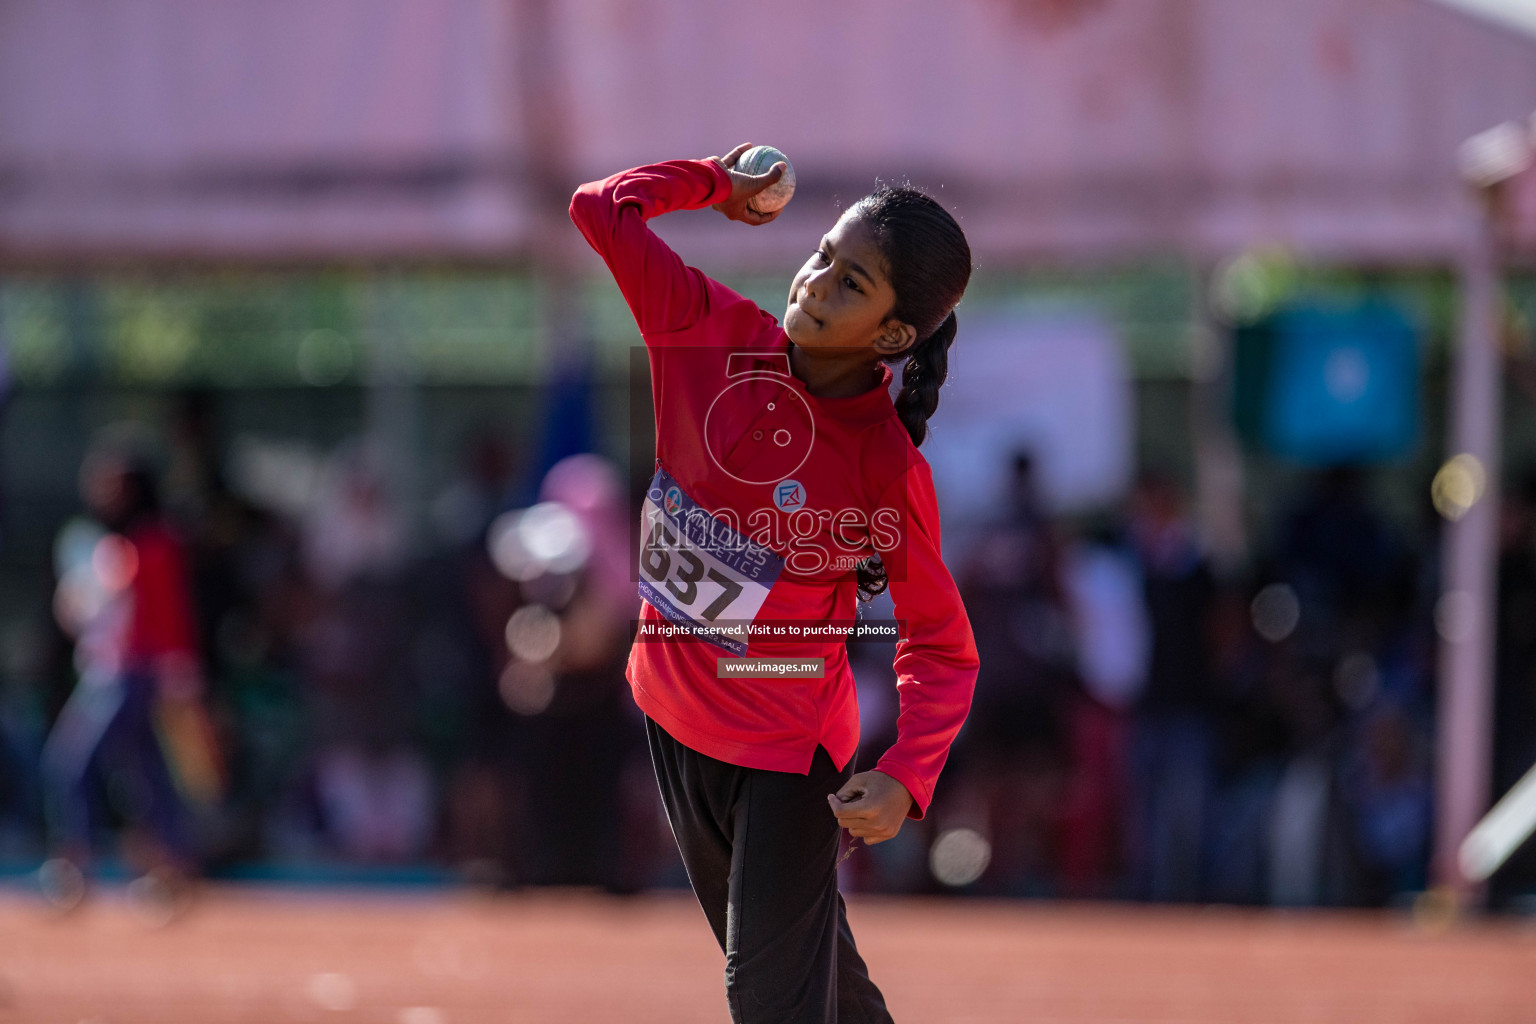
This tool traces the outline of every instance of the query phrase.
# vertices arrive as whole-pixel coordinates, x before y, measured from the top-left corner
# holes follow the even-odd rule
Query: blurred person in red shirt
[[[84,872],[92,852],[98,781],[111,803],[133,824],[146,827],[153,839],[144,845],[138,894],[179,898],[196,867],[185,795],[205,796],[218,786],[218,766],[202,708],[203,682],[183,547],[163,519],[154,475],[143,456],[114,448],[101,448],[88,455],[81,469],[81,492],[90,514],[103,531],[88,535],[85,559],[61,579],[55,608],[65,629],[75,636],[78,682],[50,732],[42,759],[45,804],[53,856],[39,873],[46,897],[61,907],[73,906],[84,894]]]

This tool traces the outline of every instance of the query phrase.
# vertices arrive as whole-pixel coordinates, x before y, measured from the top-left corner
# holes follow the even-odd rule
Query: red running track
[[[691,896],[667,893],[620,900],[573,891],[507,895],[363,895],[214,887],[180,920],[160,928],[144,923],[122,897],[108,893],[70,916],[56,919],[21,891],[0,892],[0,1024],[278,1024],[291,1021],[450,1024],[623,1021],[632,1024],[721,1024],[727,1020],[721,985],[723,961]],[[1536,1021],[1536,925],[1517,922],[1417,923],[1408,915],[1157,909],[1140,907],[863,898],[850,902],[854,930],[899,1024],[1291,1024],[1487,1024]]]

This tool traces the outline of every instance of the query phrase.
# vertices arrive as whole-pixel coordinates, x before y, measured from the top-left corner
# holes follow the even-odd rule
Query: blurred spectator
[[[341,446],[330,459],[320,484],[320,491],[305,526],[304,553],[309,576],[324,591],[335,592],[354,580],[381,579],[400,567],[405,555],[405,527],[390,495],[383,470],[383,456],[375,449],[356,442]]]
[[[514,454],[499,434],[489,429],[480,429],[467,441],[459,473],[453,481],[432,503],[432,517],[440,538],[449,547],[457,548],[481,542],[492,519],[505,508],[516,468]]]
[[[1431,788],[1427,745],[1407,714],[1389,701],[1382,701],[1362,721],[1358,740],[1350,746],[1344,769],[1345,794],[1355,818],[1357,849],[1363,876],[1359,881],[1358,901],[1378,905],[1397,895],[1422,891],[1425,887],[1430,835]]]
[[[448,760],[445,797],[444,846],[450,862],[468,876],[484,882],[511,883],[526,879],[530,854],[526,823],[529,781],[518,721],[501,695],[500,683],[508,661],[507,628],[511,617],[523,603],[519,584],[499,571],[492,558],[484,532],[448,555],[450,567],[439,578],[452,581],[457,594],[444,596],[444,607],[461,616],[453,627],[466,638],[459,649],[470,662],[475,676],[464,693],[462,726],[455,735],[457,754]]]
[[[1031,458],[1022,452],[1014,460],[1008,506],[998,520],[983,530],[957,574],[974,631],[981,663],[971,712],[955,746],[951,806],[975,805],[992,847],[991,865],[979,884],[983,891],[1018,895],[1050,893],[1058,883],[1059,817],[1067,764],[1068,714],[1076,689],[1076,651],[1067,596],[1062,585],[1062,543],[1039,501]]]
[[[552,502],[571,515],[585,553],[575,566],[556,566],[524,583],[525,614],[551,616],[558,640],[545,660],[526,650],[515,623],[509,625],[510,660],[503,676],[507,699],[526,717],[522,732],[529,774],[540,783],[530,788],[529,813],[539,841],[534,880],[547,883],[600,885],[612,891],[632,891],[644,884],[641,870],[655,840],[654,786],[649,780],[643,734],[625,679],[631,623],[638,613],[638,597],[628,577],[628,534],[623,491],[616,471],[597,455],[569,455],[550,468],[540,488],[540,502]],[[534,696],[527,681],[547,672],[546,690]]]
[[[1420,598],[1416,584],[1420,573],[1414,560],[1399,552],[1385,584],[1354,618],[1354,648],[1343,653],[1334,666],[1334,690],[1345,711],[1347,732],[1341,772],[1343,796],[1354,819],[1353,863],[1345,902],[1379,905],[1423,890],[1428,883],[1433,783],[1431,749],[1434,709],[1430,699],[1435,645],[1414,617]]]
[[[1363,472],[1355,466],[1332,467],[1315,477],[1283,521],[1274,550],[1274,563],[1281,568],[1281,576],[1296,592],[1302,611],[1298,635],[1305,656],[1337,657],[1341,645],[1354,639],[1348,631],[1361,617],[1370,615],[1403,566],[1403,551],[1379,514],[1366,502]]]
[[[320,805],[328,829],[344,857],[359,862],[411,862],[419,859],[428,847],[434,815],[434,792],[425,761],[416,750],[404,745],[377,749],[338,744],[319,755],[316,781]]]
[[[83,893],[83,872],[92,852],[94,827],[101,819],[96,780],[117,809],[135,824],[149,826],[154,841],[144,842],[141,867],[147,880],[169,897],[198,866],[184,793],[212,798],[221,784],[201,705],[203,684],[183,549],[162,518],[156,481],[145,457],[125,447],[100,447],[88,456],[81,470],[81,492],[90,511],[105,532],[77,522],[61,538],[62,571],[56,608],[63,624],[76,638],[77,684],[54,725],[43,753],[44,786],[54,857],[41,873],[45,891],[59,905],[73,905]]]
[[[482,427],[467,439],[458,475],[432,504],[432,516],[445,549],[420,566],[422,621],[415,656],[422,689],[434,696],[434,719],[440,723],[432,738],[433,760],[444,788],[440,852],[463,877],[483,885],[511,884],[527,876],[526,773],[521,766],[521,744],[512,715],[497,685],[507,660],[506,628],[522,601],[518,583],[496,569],[488,544],[488,529],[506,502],[516,470],[514,452],[496,431]]]
[[[1267,861],[1268,816],[1285,759],[1289,733],[1270,695],[1271,671],[1275,663],[1275,648],[1255,630],[1252,609],[1255,593],[1249,588],[1235,583],[1218,586],[1211,612],[1211,667],[1218,714],[1214,763],[1216,784],[1207,816],[1205,852],[1207,898],[1223,903],[1260,904],[1267,899]]]
[[[414,622],[405,570],[405,530],[375,453],[358,445],[343,445],[332,457],[304,533],[304,562],[315,588],[299,640],[301,668],[309,683],[316,749],[313,760],[314,790],[324,830],[339,854],[360,861],[412,861],[426,853],[436,817],[436,791],[422,747],[421,695],[409,658]]]
[[[1498,614],[1493,722],[1495,730],[1492,799],[1497,800],[1536,764],[1536,630],[1531,627],[1536,621],[1536,474],[1529,474],[1505,494],[1500,519],[1500,551],[1498,567]],[[1536,892],[1536,843],[1527,842],[1490,880],[1490,897],[1496,906],[1506,906],[1519,894]]]
[[[1203,830],[1213,781],[1213,697],[1210,658],[1211,618],[1216,586],[1177,486],[1168,478],[1149,472],[1138,481],[1131,500],[1130,532],[1140,563],[1152,643],[1145,684],[1134,711],[1132,751],[1132,888],[1138,897],[1160,901],[1186,901],[1201,898]]]
[[[1129,721],[1128,712],[1146,684],[1152,638],[1140,568],[1125,539],[1113,533],[1102,533],[1069,548],[1064,573],[1074,626],[1081,692],[1069,704],[1069,771],[1062,811],[1063,825],[1062,874],[1065,893],[1074,896],[1110,896],[1123,860]]]
[[[62,675],[67,656],[66,640],[53,617],[14,619],[0,636],[0,858],[33,861],[41,849],[44,822],[39,775],[40,753],[49,723],[59,708],[48,706],[53,678]]]
[[[281,605],[285,581],[296,574],[296,535],[278,514],[263,509],[230,487],[224,469],[216,397],[209,391],[195,390],[175,396],[169,426],[170,460],[165,479],[166,513],[187,545],[199,637],[209,676],[208,701],[227,757],[229,789],[219,814],[206,820],[200,837],[206,864],[212,870],[226,862],[261,856],[268,815],[294,780],[293,765],[302,760],[302,687],[291,669],[291,643],[270,614],[274,600]]]
[[[1401,861],[1381,849],[1381,832],[1397,829],[1396,842],[1403,843],[1415,817],[1411,809],[1417,773],[1407,752],[1414,742],[1408,720],[1379,711],[1384,678],[1406,694],[1417,685],[1411,664],[1396,660],[1390,677],[1382,673],[1382,659],[1398,638],[1405,600],[1411,600],[1412,564],[1383,519],[1366,501],[1362,471],[1341,465],[1318,474],[1281,526],[1273,558],[1277,573],[1296,596],[1300,616],[1271,674],[1271,694],[1289,732],[1288,749],[1271,808],[1268,849],[1268,898],[1276,905],[1340,905],[1365,899],[1364,875],[1376,870],[1383,880],[1408,875]]]

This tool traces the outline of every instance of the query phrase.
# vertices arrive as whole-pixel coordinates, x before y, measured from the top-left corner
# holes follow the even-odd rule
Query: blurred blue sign
[[[1348,307],[1297,304],[1287,307],[1256,323],[1238,328],[1235,337],[1235,418],[1239,433],[1248,444],[1296,461],[1316,465],[1384,461],[1408,453],[1418,432],[1419,342],[1416,330],[1397,309],[1378,300]]]

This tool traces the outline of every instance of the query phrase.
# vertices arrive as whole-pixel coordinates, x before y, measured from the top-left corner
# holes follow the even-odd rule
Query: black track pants
[[[825,750],[819,746],[808,775],[739,767],[686,748],[647,716],[649,744],[663,802],[694,890],[726,958],[726,990],[733,1024],[890,1024],[892,1019],[854,943],[836,881],[835,866],[840,830],[826,800],[854,774],[853,762],[839,772]]]

